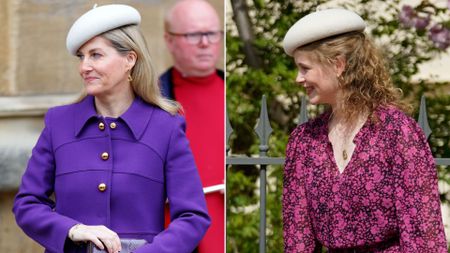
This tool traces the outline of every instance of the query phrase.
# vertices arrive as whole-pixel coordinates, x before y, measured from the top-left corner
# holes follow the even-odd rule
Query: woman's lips
[[[84,80],[86,82],[92,82],[94,80],[99,79],[96,77],[85,77]]]
[[[312,87],[305,87],[305,92],[306,90],[307,95],[311,95],[311,94],[314,90],[314,88]]]

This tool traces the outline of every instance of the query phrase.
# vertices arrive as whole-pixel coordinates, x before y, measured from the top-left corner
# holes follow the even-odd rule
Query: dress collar
[[[78,136],[81,132],[84,126],[90,119],[94,118],[98,118],[98,116],[96,113],[94,101],[94,97],[88,95],[75,105],[77,105],[75,108],[74,120],[75,136]]]
[[[130,106],[119,118],[123,120],[128,126],[134,135],[135,139],[140,139],[145,130],[146,129],[151,117],[155,107],[151,105],[142,100],[140,97],[136,96]],[[79,102],[76,108],[76,112],[74,116],[75,120],[75,136],[78,136],[81,132],[86,124],[93,118],[102,118],[102,116],[97,114],[95,107],[94,100],[93,96],[87,95],[83,100]]]
[[[135,139],[140,139],[142,136],[148,125],[152,115],[156,107],[143,101],[140,97],[136,96],[133,102],[129,108],[119,118],[125,121],[125,122],[129,127],[133,133]]]

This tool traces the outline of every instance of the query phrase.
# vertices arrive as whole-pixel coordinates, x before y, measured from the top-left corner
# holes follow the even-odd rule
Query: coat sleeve
[[[172,221],[164,231],[154,237],[153,242],[142,247],[135,251],[135,253],[167,253],[172,252],[189,253],[193,251],[200,241],[206,232],[210,224],[210,217],[208,216],[206,204],[201,182],[185,133],[185,123],[182,117],[176,116],[177,123],[171,134],[165,165],[165,180],[167,195],[169,200],[171,221]]]
[[[395,167],[398,172],[395,194],[395,203],[397,214],[397,218],[400,229],[400,241],[402,252],[409,253],[427,252],[448,253],[447,249],[441,212],[438,188],[437,172],[432,154],[425,137],[419,126],[412,119],[403,121],[400,127],[397,142],[397,149],[393,158]]]
[[[282,206],[283,222],[284,252],[289,253],[294,253],[298,252],[311,253],[316,252],[316,244],[311,222],[308,212],[304,178],[297,169],[297,163],[301,163],[300,150],[300,136],[302,136],[302,126],[300,126],[291,134],[286,151],[286,160],[284,170],[283,185]]]
[[[29,161],[21,182],[18,193],[15,198],[13,209],[17,223],[27,235],[39,243],[49,251],[56,253],[63,252],[69,229],[79,222],[65,216],[59,214],[54,211],[55,203],[50,197],[53,193],[55,176],[55,165],[51,139],[51,124],[50,120],[51,110],[46,115],[45,120],[45,126],[35,146],[32,151],[32,155]]]

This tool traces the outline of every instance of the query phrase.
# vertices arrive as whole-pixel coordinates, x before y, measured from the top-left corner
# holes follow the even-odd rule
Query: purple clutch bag
[[[120,239],[121,243],[122,249],[119,253],[132,253],[133,251],[147,243],[147,241],[143,239]],[[106,250],[102,250],[96,247],[94,243],[90,242],[89,241],[88,246],[87,253],[107,253],[107,251]]]

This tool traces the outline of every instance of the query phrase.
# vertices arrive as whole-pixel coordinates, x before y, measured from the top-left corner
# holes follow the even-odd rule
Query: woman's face
[[[95,96],[113,96],[122,92],[132,92],[131,86],[128,80],[128,75],[131,69],[134,65],[133,59],[130,59],[130,53],[127,55],[121,55],[116,49],[111,46],[109,41],[102,37],[97,36],[87,42],[78,50],[77,55],[79,58],[79,72],[84,82],[87,94]]]
[[[299,50],[294,51],[294,58],[296,65],[298,68],[298,73],[296,79],[296,83],[303,85],[309,98],[310,104],[328,104],[332,106],[336,105],[339,82],[337,76],[339,73],[335,66],[330,66],[320,63],[314,59],[312,53]]]

